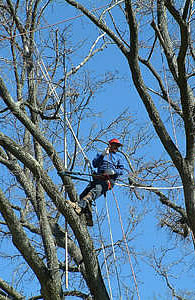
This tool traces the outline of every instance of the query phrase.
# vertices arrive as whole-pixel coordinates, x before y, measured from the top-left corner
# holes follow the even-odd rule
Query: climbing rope
[[[108,285],[110,293],[111,300],[113,299],[111,284],[110,279],[108,266],[107,261],[106,255],[105,248],[103,241],[103,237],[102,236],[100,224],[99,220],[99,216],[97,207],[95,204],[95,209],[97,221],[99,233],[100,235],[100,240],[103,253],[104,259],[106,270],[107,277],[108,283]]]
[[[122,299],[121,292],[120,283],[118,269],[117,270],[116,256],[114,246],[112,231],[110,217],[108,206],[107,199],[106,195],[104,195],[104,196],[106,207],[107,216],[109,228],[110,236],[112,247],[113,256],[114,260],[114,264],[116,273],[117,281],[119,291],[120,299]]]
[[[125,233],[118,203],[115,195],[113,190],[112,188],[113,197],[114,197],[118,213],[122,231],[124,241],[126,248],[131,269],[135,285],[138,298],[139,299],[141,298],[140,297],[136,278],[132,263],[129,249]],[[118,286],[119,293],[120,295],[120,300],[121,298],[121,290],[119,276],[118,269],[117,271],[116,256],[114,246],[112,231],[111,227],[110,218],[107,201],[107,197],[105,196],[106,209],[109,227],[111,243],[112,243],[112,247],[114,262],[115,267]],[[58,104],[60,103],[60,100],[57,93],[55,88],[52,83],[48,72],[42,59],[41,58],[42,67],[38,60],[40,69],[51,90],[51,91],[56,99]],[[78,146],[82,153],[85,160],[86,164],[90,164],[89,160],[83,150],[78,139],[75,134],[73,129],[62,106],[60,106],[61,111],[64,113],[64,120],[69,128]],[[138,186],[136,184],[136,188],[149,189],[157,189],[156,187]],[[163,187],[163,189],[183,188],[181,187],[168,187],[170,188]],[[135,188],[135,185],[130,186],[129,184],[125,186]],[[109,281],[109,288],[111,288],[110,283]],[[103,252],[105,256],[105,248]],[[110,289],[110,293],[112,296],[112,293]],[[103,241],[102,245],[104,249]],[[107,273],[108,269],[106,265]],[[36,48],[37,49],[37,53],[38,53],[38,49]],[[177,144],[177,139],[176,142]],[[108,277],[108,273],[107,274]]]
[[[128,255],[130,265],[134,280],[138,297],[139,300],[140,298],[137,283],[136,279],[135,274],[131,260],[130,252],[128,246],[126,236],[124,230],[121,216],[118,203],[112,187],[111,186],[112,193],[115,200],[116,205],[120,221],[123,237]],[[104,197],[105,199],[106,209],[108,221],[110,233],[110,235],[112,246],[114,260],[116,273],[117,277],[118,286],[120,295],[120,299],[122,299],[120,285],[119,277],[117,268],[115,251],[114,249],[114,245],[112,233],[111,226],[110,217],[108,207],[107,198],[105,193]],[[107,154],[107,158],[109,162],[109,154]]]
[[[67,138],[66,134],[67,128],[66,108],[66,66],[65,55],[64,53],[63,61],[65,78],[64,79],[64,117],[64,168],[67,169]],[[68,224],[66,218],[65,219],[65,277],[66,289],[68,289]],[[67,198],[67,193],[65,190],[64,195],[66,201]]]
[[[137,282],[133,266],[131,259],[131,257],[127,241],[126,236],[124,229],[121,215],[117,199],[114,192],[113,187],[112,190],[113,197],[115,201],[119,217],[121,227],[123,236],[123,241],[124,239],[126,249],[128,256],[129,261],[132,273],[135,285],[138,298],[140,300],[140,298]]]
[[[115,182],[115,186],[116,185],[120,187],[124,187],[140,189],[153,190],[158,190],[156,189],[163,190],[170,190],[179,189],[183,189],[183,186],[168,187],[158,186],[149,186],[141,184],[130,184],[125,182],[124,180],[118,179],[118,182]],[[89,173],[75,172],[71,171],[67,171],[65,172],[66,176],[70,176],[73,180],[74,179],[82,181],[90,182],[91,181],[85,178],[82,178],[82,176],[87,176],[91,177],[94,175]],[[97,177],[99,176],[97,175],[96,175]],[[73,176],[76,175],[78,176]]]
[[[135,188],[136,186],[136,189],[140,189],[153,190],[158,190],[156,189],[163,190],[170,190],[179,189],[183,189],[183,186],[169,187],[160,187],[156,186],[158,187],[150,186],[136,185],[132,185],[124,183],[115,183],[115,185],[122,187]]]

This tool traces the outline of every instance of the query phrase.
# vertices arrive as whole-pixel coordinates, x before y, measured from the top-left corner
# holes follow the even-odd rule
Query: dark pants
[[[85,208],[86,206],[86,201],[82,199],[90,192],[92,193],[92,200],[94,201],[102,195],[104,194],[104,196],[109,189],[109,185],[107,181],[108,180],[95,180],[91,182],[90,182],[85,189],[80,195],[80,199],[79,204],[80,207]],[[114,180],[110,180],[111,187],[115,186],[114,185]]]

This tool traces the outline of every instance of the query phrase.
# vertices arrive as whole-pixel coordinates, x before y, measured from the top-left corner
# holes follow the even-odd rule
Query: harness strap
[[[92,176],[94,182],[100,181],[104,181],[108,184],[107,185],[108,190],[111,190],[112,188],[112,184],[110,179],[115,179],[116,177],[115,175],[101,174],[93,173]]]
[[[93,180],[101,180],[106,181],[112,179],[116,179],[116,174],[112,175],[105,174],[101,174],[93,173],[92,176]]]

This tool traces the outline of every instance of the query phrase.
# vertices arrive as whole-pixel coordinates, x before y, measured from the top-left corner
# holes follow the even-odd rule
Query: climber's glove
[[[109,147],[107,147],[107,149],[106,147],[102,153],[103,156],[105,156],[109,154]]]

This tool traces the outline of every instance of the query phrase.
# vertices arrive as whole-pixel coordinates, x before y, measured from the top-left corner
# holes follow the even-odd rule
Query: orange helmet
[[[112,144],[116,144],[120,147],[121,146],[123,146],[119,141],[118,139],[114,138],[109,141],[110,146]]]

